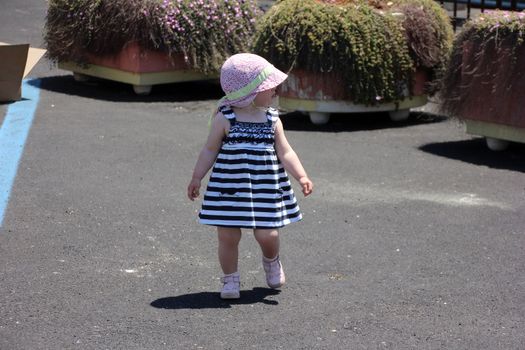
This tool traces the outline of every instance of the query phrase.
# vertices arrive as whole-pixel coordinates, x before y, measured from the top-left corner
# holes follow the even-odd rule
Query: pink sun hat
[[[219,102],[218,107],[227,106],[241,107],[246,107],[254,100],[257,93],[274,88],[281,84],[288,76],[283,72],[276,68],[264,58],[255,54],[247,53],[240,53],[232,56],[225,61],[221,69],[220,80],[221,86],[226,95]]]

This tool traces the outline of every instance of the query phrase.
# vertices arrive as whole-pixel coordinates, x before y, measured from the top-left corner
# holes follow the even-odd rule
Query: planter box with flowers
[[[309,112],[311,120],[315,123],[327,123],[330,113],[389,111],[392,119],[397,120],[408,117],[409,108],[424,105],[427,101],[427,95],[435,92],[437,84],[433,83],[443,70],[452,44],[453,33],[447,13],[431,0],[281,0],[268,11],[259,21],[254,42],[254,51],[291,74],[280,90],[280,106],[285,109]]]
[[[140,0],[136,1],[122,0],[50,0],[46,21],[45,38],[49,59],[58,62],[58,67],[73,71],[77,80],[92,76],[133,84],[136,93],[149,93],[151,85],[192,80],[215,79],[223,61],[233,54],[248,50],[249,40],[255,29],[255,20],[260,11],[255,1],[231,0],[226,1],[212,0]]]
[[[443,80],[442,96],[444,113],[463,119],[468,133],[485,136],[489,148],[495,150],[505,149],[510,141],[525,143],[525,13],[514,13],[503,11],[490,11],[467,23],[456,38],[450,63]]]

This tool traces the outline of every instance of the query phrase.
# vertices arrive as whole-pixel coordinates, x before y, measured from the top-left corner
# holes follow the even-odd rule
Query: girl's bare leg
[[[266,280],[269,287],[274,288],[280,288],[286,281],[282,265],[279,256],[279,248],[280,244],[278,232],[276,229],[265,229],[267,230],[256,229],[254,231],[254,235],[261,248],[263,255],[262,263],[266,276]]]
[[[239,228],[221,227],[217,227],[218,233],[218,256],[220,264],[224,274],[226,275],[234,273],[238,271],[238,247],[241,237],[241,231]]]
[[[254,235],[261,248],[264,257],[270,259],[274,258],[279,255],[279,250],[280,244],[278,230],[276,229],[254,229]]]

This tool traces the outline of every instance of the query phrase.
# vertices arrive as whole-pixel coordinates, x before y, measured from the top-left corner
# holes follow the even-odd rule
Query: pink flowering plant
[[[499,67],[499,74],[509,79],[521,73],[523,68],[516,63],[525,42],[525,13],[495,10],[486,12],[466,23],[455,39],[450,59],[442,81],[442,111],[450,115],[457,115],[461,109],[461,105],[466,98],[470,90],[464,88],[464,81],[467,75],[475,74],[478,76],[483,75],[487,82],[493,82],[495,78],[486,67]],[[466,51],[471,53],[465,56]]]
[[[523,38],[525,34],[525,12],[516,12],[496,10],[483,13],[478,17],[467,24],[466,29],[470,29],[478,32],[478,34],[483,36],[495,34],[502,35],[511,35],[515,36],[517,41],[519,44],[523,43]]]
[[[86,53],[101,55],[110,55],[119,52],[128,42],[137,42],[144,48],[164,51],[170,54],[182,53],[187,63],[193,68],[205,73],[213,73],[218,71],[223,61],[232,54],[249,50],[250,39],[255,30],[255,21],[260,12],[255,0],[90,0],[49,0],[49,4],[44,35],[49,58],[59,61],[73,61],[79,63],[86,63]]]

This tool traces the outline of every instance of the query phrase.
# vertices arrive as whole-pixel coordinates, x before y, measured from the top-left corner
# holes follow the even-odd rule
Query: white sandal
[[[269,287],[274,289],[279,288],[285,284],[285,276],[282,265],[280,260],[278,255],[275,259],[269,259],[263,256],[263,267],[265,271],[266,275],[266,280]]]
[[[230,274],[226,275],[221,278],[223,285],[220,295],[221,299],[240,299],[240,274],[237,272]]]

